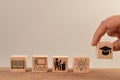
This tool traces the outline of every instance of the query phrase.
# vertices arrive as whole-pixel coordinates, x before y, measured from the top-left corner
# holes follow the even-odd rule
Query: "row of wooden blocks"
[[[109,42],[101,42],[97,44],[97,58],[102,59],[112,59],[113,53],[113,44]],[[11,56],[11,64],[10,64],[11,66],[10,71],[15,72],[25,72],[27,68],[27,56],[23,56],[13,55],[15,56]],[[32,57],[32,72],[47,72],[48,66],[48,56],[44,56],[36,55]],[[52,65],[52,72],[68,72],[68,57],[64,56],[53,56]],[[86,73],[90,72],[89,71],[89,57],[74,57],[73,60],[73,72]]]
[[[10,64],[11,66],[10,71],[13,72],[26,72],[27,68],[27,56],[23,55],[14,55],[10,57],[11,64]],[[34,55],[32,58],[32,72],[47,72],[48,70],[48,56],[38,55]],[[68,57],[66,56],[53,56],[52,65],[52,72],[68,72]],[[87,57],[74,57],[73,62],[73,72],[84,73],[88,73],[89,71],[89,58]]]

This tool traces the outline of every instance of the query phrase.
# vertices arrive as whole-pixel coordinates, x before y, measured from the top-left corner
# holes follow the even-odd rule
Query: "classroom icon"
[[[48,64],[48,56],[38,55],[34,55],[32,58],[32,72],[47,72]]]
[[[62,60],[58,60],[58,58],[56,58],[54,62],[55,67],[55,71],[57,68],[57,70],[61,70],[64,71],[66,66],[66,62],[64,60],[62,64]]]

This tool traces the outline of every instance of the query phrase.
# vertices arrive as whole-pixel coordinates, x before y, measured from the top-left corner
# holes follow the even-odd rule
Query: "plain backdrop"
[[[75,56],[88,56],[90,59],[90,67],[93,68],[120,68],[120,52],[114,52],[113,57],[113,59],[97,59],[96,56],[96,48],[91,46],[91,43],[92,37],[97,27],[99,26],[100,22],[110,16],[115,15],[119,15],[120,13],[120,0],[0,0],[0,67],[8,67],[10,66],[9,61],[11,55],[27,55],[28,57],[28,66],[31,67],[31,60],[33,55],[48,55],[49,57],[49,67],[51,67],[52,61],[52,56],[60,55],[61,56],[68,56],[69,58],[69,68],[72,68],[72,63],[74,55]],[[109,41],[111,42],[117,38],[111,38],[106,35],[102,38],[101,42],[102,41]]]

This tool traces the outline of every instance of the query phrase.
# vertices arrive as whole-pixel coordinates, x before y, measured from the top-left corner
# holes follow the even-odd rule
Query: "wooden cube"
[[[97,45],[96,50],[97,48],[97,58],[100,59],[112,59],[113,57],[113,44],[110,42],[99,42]]]
[[[14,55],[10,57],[10,71],[13,72],[26,72],[27,70],[27,56],[25,55]]]
[[[48,56],[38,55],[34,55],[32,58],[32,72],[47,72],[48,68]]]
[[[68,72],[68,57],[66,56],[53,56],[52,67],[52,72]]]
[[[73,60],[73,72],[78,73],[88,73],[89,71],[89,58],[87,57],[74,57]]]

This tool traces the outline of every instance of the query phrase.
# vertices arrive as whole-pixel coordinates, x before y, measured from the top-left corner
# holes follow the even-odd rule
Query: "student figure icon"
[[[57,57],[54,62],[55,70],[57,70],[55,69],[62,71],[60,70],[64,71],[66,66],[66,62],[64,60],[63,64],[61,60],[57,60],[59,59]]]
[[[62,65],[62,70],[65,70],[66,62],[64,61]]]

